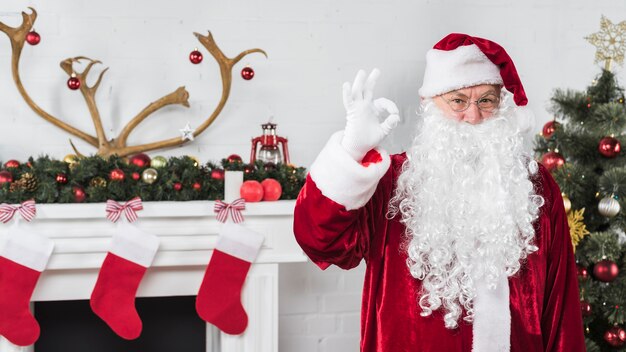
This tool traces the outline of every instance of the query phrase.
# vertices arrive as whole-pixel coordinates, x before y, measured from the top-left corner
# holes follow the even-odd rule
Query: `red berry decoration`
[[[26,36],[26,42],[27,42],[31,45],[36,45],[40,42],[41,38],[39,34],[35,31],[33,30],[34,31],[30,31]]]
[[[592,311],[591,306],[587,301],[582,301],[580,302],[582,315],[584,317],[588,317],[592,315]]]
[[[545,139],[547,139],[551,138],[554,133],[559,126],[560,124],[557,122],[553,120],[548,122],[544,125],[542,130],[542,134]]]
[[[182,184],[179,182],[177,182],[173,184],[173,186],[174,190],[179,191],[182,189]]]
[[[55,179],[58,184],[62,184],[63,185],[68,183],[67,175],[63,173],[58,173]]]
[[[249,180],[242,183],[240,190],[240,196],[247,202],[260,202],[263,198],[263,186],[257,181],[253,180]]]
[[[253,173],[256,169],[255,165],[253,164],[248,164],[244,166],[244,172],[245,174],[249,174]]]
[[[260,183],[263,187],[263,201],[275,201],[279,199],[282,193],[282,187],[280,183],[276,180],[271,178],[267,178]]]
[[[622,328],[618,326],[614,326],[605,332],[604,336],[604,340],[613,347],[622,347],[626,342],[626,331]]]
[[[0,184],[10,183],[13,182],[13,176],[11,172],[4,170],[2,171],[0,171]]]
[[[202,187],[201,183],[197,182],[195,182],[192,187],[196,191],[200,191]]]
[[[136,172],[133,172],[131,175],[132,179],[136,181],[138,181],[141,177],[140,173]]]
[[[196,49],[189,54],[189,58],[190,62],[194,64],[198,64],[202,62],[203,58],[203,56],[201,52]]]
[[[613,158],[620,154],[621,150],[621,146],[620,141],[613,137],[605,137],[600,140],[598,147],[599,152],[604,156],[608,158]]]
[[[112,170],[109,175],[109,179],[112,181],[124,181],[125,177],[124,171],[118,168],[113,170]]]
[[[604,282],[610,282],[614,281],[617,277],[619,273],[619,269],[616,263],[610,260],[606,259],[600,261],[594,265],[593,272],[594,277],[598,280]]]
[[[242,159],[239,155],[235,154],[230,154],[232,155],[228,156],[227,161],[230,163],[242,163]]]
[[[241,74],[242,78],[246,80],[251,80],[254,76],[255,72],[254,71],[251,67],[247,66],[242,69]]]
[[[74,186],[73,189],[74,201],[77,203],[81,203],[85,201],[86,197],[86,196],[85,192],[83,188],[79,186]]]
[[[134,165],[140,168],[148,167],[150,165],[151,159],[147,154],[143,153],[139,153],[139,154],[134,155],[129,159],[129,163]]]
[[[215,180],[223,180],[224,178],[224,170],[222,169],[213,169],[211,173],[211,178]]]
[[[564,157],[560,154],[556,152],[549,152],[545,154],[544,154],[542,158],[541,163],[549,170],[547,171],[552,171],[564,165],[565,161]]]
[[[4,166],[8,169],[13,168],[17,168],[21,165],[20,164],[17,160],[10,160],[6,162]]]
[[[577,269],[578,277],[583,280],[587,280],[589,275],[587,268],[581,265],[577,265]]]
[[[80,88],[81,84],[80,80],[77,77],[73,76],[68,79],[67,84],[68,88],[72,90],[76,90]]]

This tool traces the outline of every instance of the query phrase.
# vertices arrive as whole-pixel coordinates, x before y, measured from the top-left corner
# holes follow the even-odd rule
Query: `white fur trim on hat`
[[[387,152],[381,149],[375,149],[382,156],[382,161],[365,166],[353,159],[340,144],[343,137],[343,130],[333,134],[310,168],[310,176],[323,195],[339,204],[343,205],[348,210],[358,209],[367,203],[375,191],[379,181],[387,171],[390,165],[390,158]]]
[[[482,84],[503,84],[499,68],[489,60],[486,56],[475,44],[461,46],[449,51],[431,49],[427,52],[426,59],[426,66],[424,77],[423,84],[419,91],[420,97],[432,97],[458,89],[469,87]]]

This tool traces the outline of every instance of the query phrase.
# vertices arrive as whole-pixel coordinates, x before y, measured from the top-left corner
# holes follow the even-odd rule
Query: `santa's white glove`
[[[368,151],[378,146],[382,141],[399,122],[399,110],[393,101],[383,98],[372,101],[373,91],[376,81],[380,74],[379,69],[374,69],[366,79],[365,71],[360,69],[352,85],[347,81],[343,86],[343,100],[347,115],[346,116],[347,121],[341,145],[355,161],[360,162]],[[379,120],[384,114],[388,114],[387,118],[380,124]]]

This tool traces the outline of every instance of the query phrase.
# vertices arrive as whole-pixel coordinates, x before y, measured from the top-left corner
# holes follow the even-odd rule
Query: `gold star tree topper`
[[[602,15],[600,23],[601,30],[584,38],[597,48],[595,59],[595,63],[605,60],[605,69],[610,71],[612,60],[623,66],[624,54],[626,47],[626,21],[623,21],[617,24],[614,24]]]

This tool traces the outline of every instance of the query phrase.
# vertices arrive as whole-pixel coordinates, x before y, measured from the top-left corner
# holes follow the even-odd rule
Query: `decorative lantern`
[[[252,165],[256,160],[260,160],[266,163],[289,163],[288,144],[287,139],[276,135],[276,124],[269,122],[261,125],[263,131],[263,135],[252,139],[252,144],[250,162]],[[282,147],[282,157],[278,145],[280,143]],[[262,144],[260,148],[257,153],[258,144]]]

